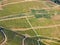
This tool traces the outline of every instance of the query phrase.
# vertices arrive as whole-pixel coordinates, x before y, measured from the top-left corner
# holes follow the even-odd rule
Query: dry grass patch
[[[55,15],[55,17],[54,15],[52,19],[55,20],[60,20],[60,15]]]

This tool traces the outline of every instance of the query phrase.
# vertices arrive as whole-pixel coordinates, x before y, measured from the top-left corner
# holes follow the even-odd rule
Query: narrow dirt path
[[[11,18],[7,18],[3,19],[5,18],[0,19],[0,21],[3,21],[15,19],[26,18],[27,16],[23,16],[19,17],[20,16]],[[34,17],[32,16],[28,16],[29,17]]]
[[[45,38],[45,41],[50,42],[52,42],[60,44],[60,43],[52,40],[46,40]]]
[[[34,29],[45,28],[51,28],[55,27],[60,26],[60,24],[56,24],[58,25],[54,25],[44,26],[39,26],[33,27]],[[32,29],[33,28],[11,28],[11,30],[16,31],[24,31]]]
[[[26,0],[17,2],[8,3],[1,6],[6,6],[7,5],[19,3],[24,2],[34,1],[36,0]]]
[[[42,42],[49,43],[47,44],[51,43],[55,43],[60,44],[60,43],[52,40],[42,39]]]
[[[42,42],[47,45],[51,45],[50,44],[42,40],[41,42]]]
[[[11,5],[9,4],[15,4],[23,2],[35,1],[38,2],[50,2],[54,3],[51,1],[41,1],[35,0],[31,0],[27,1],[29,0],[26,0],[17,2],[8,3],[1,6]],[[54,8],[60,6],[56,4],[54,5],[57,5],[52,8]],[[46,6],[47,6],[47,5],[46,4]],[[50,8],[50,7],[49,6],[49,8]],[[46,7],[46,9],[47,9],[47,8]]]

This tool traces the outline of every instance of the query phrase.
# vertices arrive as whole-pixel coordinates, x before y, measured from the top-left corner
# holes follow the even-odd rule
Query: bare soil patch
[[[51,19],[55,20],[59,20],[60,22],[60,15],[56,15]]]

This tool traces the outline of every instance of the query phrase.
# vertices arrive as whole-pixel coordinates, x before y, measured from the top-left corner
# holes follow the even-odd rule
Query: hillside
[[[3,45],[1,44],[6,45],[60,45],[60,5],[57,4],[49,0],[3,0],[0,5],[0,8],[3,10],[0,10],[0,36],[1,34],[0,39],[0,45]]]

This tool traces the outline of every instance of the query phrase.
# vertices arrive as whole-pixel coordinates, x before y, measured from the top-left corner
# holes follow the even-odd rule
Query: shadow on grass
[[[39,44],[38,43],[38,41],[33,39],[34,38],[27,38],[25,41],[25,45],[42,45],[47,45],[43,43],[44,42],[39,41]],[[27,42],[28,42],[28,43],[27,44]]]
[[[24,36],[15,32],[8,29],[4,29],[4,31],[6,35],[8,40],[7,39],[6,45],[21,45],[22,44],[22,40],[24,37]]]

